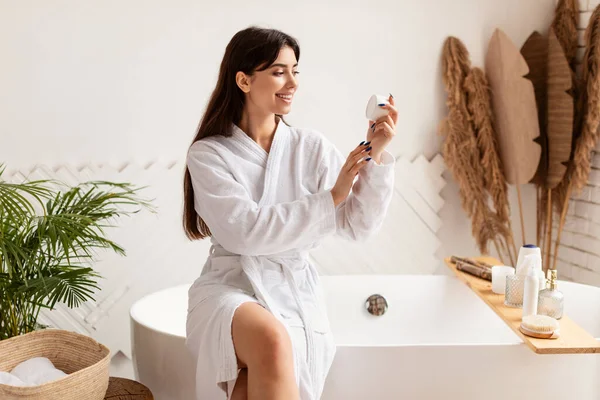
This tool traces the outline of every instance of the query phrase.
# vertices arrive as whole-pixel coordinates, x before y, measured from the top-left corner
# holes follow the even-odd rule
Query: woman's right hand
[[[354,180],[360,169],[366,165],[372,158],[368,156],[371,149],[370,142],[363,142],[355,149],[350,153],[345,163],[342,167],[336,182],[331,191],[335,207],[336,206],[346,199],[349,194],[354,182]]]

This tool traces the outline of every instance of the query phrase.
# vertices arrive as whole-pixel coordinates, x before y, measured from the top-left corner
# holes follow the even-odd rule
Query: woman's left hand
[[[398,119],[398,114],[393,96],[389,95],[389,105],[380,106],[381,108],[389,110],[389,115],[380,118],[376,121],[369,121],[369,126],[367,134],[367,142],[371,142],[370,145],[372,148],[369,155],[379,164],[381,155],[396,133],[396,126]]]

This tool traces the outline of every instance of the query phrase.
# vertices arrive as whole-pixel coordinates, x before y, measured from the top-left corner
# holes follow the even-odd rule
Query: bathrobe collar
[[[289,139],[290,131],[288,126],[280,119],[278,123],[270,149],[268,153],[257,143],[236,125],[232,123],[232,138],[239,144],[245,148],[255,158],[265,165],[264,190],[258,205],[260,206],[269,204],[273,204],[280,168],[279,168],[284,154],[289,145]]]

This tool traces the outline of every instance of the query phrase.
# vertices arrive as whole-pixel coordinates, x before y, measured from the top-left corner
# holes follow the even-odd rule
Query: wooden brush
[[[543,315],[530,315],[523,317],[519,330],[525,335],[532,337],[546,339],[557,339],[560,335],[560,327],[558,321],[551,317]]]

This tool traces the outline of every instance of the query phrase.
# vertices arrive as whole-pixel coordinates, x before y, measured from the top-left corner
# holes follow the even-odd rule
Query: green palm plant
[[[97,283],[101,277],[92,267],[97,250],[107,249],[125,256],[125,249],[107,238],[106,228],[114,226],[116,218],[137,213],[143,208],[155,212],[151,202],[140,197],[138,192],[144,187],[135,187],[131,184],[100,181],[90,181],[71,187],[54,180],[37,180],[15,184],[7,182],[2,178],[5,167],[0,163],[0,340],[26,333],[42,327],[37,321],[40,312],[43,308],[52,309],[59,301],[74,309],[87,300],[93,300],[95,291],[100,289]]]

